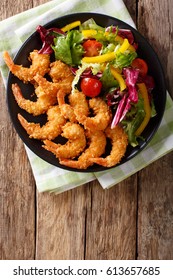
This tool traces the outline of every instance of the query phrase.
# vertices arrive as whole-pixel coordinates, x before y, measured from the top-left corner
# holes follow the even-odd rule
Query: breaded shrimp
[[[30,67],[24,67],[21,65],[14,64],[14,63],[8,52],[6,50],[3,54],[4,59],[10,71],[17,77],[25,83],[33,81],[34,77],[37,73],[42,76],[43,76],[49,71],[50,59],[49,55],[47,54],[40,54],[39,55],[38,50],[35,50],[30,53],[29,60],[31,60],[32,65],[31,63]]]
[[[56,138],[57,136],[61,134],[63,125],[64,125],[66,121],[62,115],[61,116],[60,110],[58,106],[53,106],[49,108],[47,112],[47,120],[46,124],[41,127],[40,124],[36,123],[31,123],[26,120],[21,114],[18,114],[18,118],[21,124],[28,134],[30,138],[38,139],[42,140],[47,139],[52,140]]]
[[[65,101],[66,92],[64,91],[66,90],[60,89],[57,96],[59,107],[60,105],[61,112],[64,116],[65,118],[70,120],[72,122],[77,122],[77,114],[79,113],[83,115],[84,116],[88,116],[89,112],[88,101],[87,103],[86,97],[83,93],[76,90],[71,94],[68,95],[69,103],[68,105]]]
[[[37,99],[36,101],[32,101],[24,98],[20,88],[17,84],[12,84],[12,88],[13,94],[17,102],[19,107],[23,109],[29,113],[34,115],[35,116],[45,113],[49,108],[51,106],[56,104],[57,103],[57,99],[55,95],[50,96],[46,94],[43,92],[41,87],[37,87],[35,91],[36,95],[37,95]]]
[[[63,145],[54,143],[54,142],[47,140],[44,141],[45,146],[44,144],[43,146],[46,150],[50,151],[55,154],[57,158],[74,158],[80,154],[85,148],[86,144],[86,139],[84,131],[84,129],[78,124],[68,122],[64,125],[63,130],[62,136],[68,139],[68,141]]]
[[[88,147],[79,157],[78,160],[70,160],[66,158],[60,159],[60,164],[73,168],[82,169],[86,169],[90,166],[94,164],[93,163],[91,160],[93,158],[101,156],[105,151],[106,143],[106,137],[103,131],[96,130],[98,131],[87,131],[86,135],[89,140]]]
[[[126,151],[126,150],[128,143],[128,139],[127,135],[124,131],[122,127],[118,126],[114,127],[116,128],[111,129],[110,125],[105,131],[107,137],[110,138],[112,144],[112,148],[110,154],[106,158],[102,158],[96,157],[92,158],[92,162],[95,163],[96,163],[105,167],[110,167],[114,166],[120,162]]]
[[[34,79],[40,87],[42,87],[43,90],[46,94],[51,95],[57,95],[57,92],[61,89],[62,89],[67,93],[65,94],[69,94],[71,91],[71,83],[61,82],[51,82],[49,81],[45,78],[38,74],[34,77]]]
[[[59,60],[56,61],[50,64],[50,69],[49,74],[52,79],[53,82],[56,83],[62,84],[64,86],[70,86],[71,89],[72,80],[73,82],[74,76],[70,68],[68,65]]]
[[[76,89],[74,92],[69,95],[69,102],[74,111],[75,114],[78,121],[78,115],[86,117],[89,115],[89,109],[88,102],[85,95],[81,92]]]
[[[34,77],[34,79],[39,86],[41,87],[45,94],[52,96],[56,96],[58,91],[60,88],[60,87],[58,83],[54,83],[49,81],[45,78],[38,74],[37,73]]]
[[[98,97],[94,98],[89,99],[89,108],[93,110],[94,116],[88,117],[87,116],[82,114],[82,112],[76,111],[77,118],[80,123],[83,124],[86,129],[95,130],[104,130],[109,124],[111,120],[112,116],[110,110],[108,106],[104,100]]]
[[[60,89],[58,92],[57,97],[58,102],[62,115],[71,122],[73,122],[71,123],[77,122],[76,116],[74,112],[74,110],[71,105],[66,103],[65,101],[66,91],[64,89]]]

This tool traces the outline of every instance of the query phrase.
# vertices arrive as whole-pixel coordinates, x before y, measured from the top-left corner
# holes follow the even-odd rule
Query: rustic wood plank
[[[1,0],[0,13],[0,20],[2,20],[6,18],[10,17],[18,13],[22,12],[31,8],[32,8],[32,1],[27,0],[25,1],[15,0],[15,4],[14,6],[14,1],[10,0]]]
[[[90,183],[91,187],[91,199],[87,201],[86,237],[86,248],[85,259],[121,259],[136,259],[136,221],[137,199],[137,180],[136,176],[132,176],[121,183],[108,190],[104,190],[95,182]]]
[[[33,7],[35,7],[43,4],[49,2],[48,0],[36,0],[32,1],[33,3]]]
[[[173,228],[173,185],[172,183],[173,179],[173,153],[171,153],[164,157],[143,170],[139,175],[139,188],[138,231],[138,259],[173,259],[173,234],[172,236]],[[173,29],[173,10],[171,1],[151,1],[143,0],[138,2],[139,4],[138,19],[138,27],[141,33],[147,38],[154,48],[160,59],[166,74],[167,83],[169,87],[169,91],[173,96],[172,84],[173,66],[172,68],[173,55],[172,51],[173,47],[172,33]]]
[[[86,208],[86,202],[88,195],[88,184],[80,187],[63,193],[58,195],[48,194],[38,194],[37,209],[37,237],[36,242],[37,246],[36,251],[36,259],[58,259],[69,260],[74,259],[80,260],[84,259],[85,230]]]
[[[159,1],[153,0],[155,1],[140,0],[138,6],[138,28],[141,33],[147,38],[155,50],[158,55],[164,70],[166,76],[166,80],[168,87],[169,92],[173,98],[173,83],[172,74],[173,68],[172,70],[173,52],[173,22],[172,17],[173,19],[173,14],[172,1],[170,0]]]
[[[158,162],[153,163],[152,165],[148,167],[142,172],[140,174],[139,203],[140,207],[138,210],[138,258],[141,259],[173,259],[173,191],[173,185],[172,181],[173,177],[173,154],[171,153],[163,158]]]
[[[35,250],[35,191],[34,182],[32,174],[23,145],[13,128],[7,112],[5,100],[5,92],[3,96],[4,90],[1,85],[1,93],[2,95],[0,100],[1,112],[0,126],[1,134],[0,142],[1,148],[0,163],[1,161],[0,172],[1,183],[0,190],[0,211],[1,215],[0,224],[1,231],[0,240],[0,259],[30,259],[34,258]]]
[[[1,150],[0,157],[0,179],[1,177],[0,191],[0,259],[33,259],[35,254],[35,190],[34,181],[29,163],[28,162],[24,147],[22,142],[17,135],[12,126],[7,110],[5,94],[5,90],[2,83],[2,78],[0,81],[0,90],[1,94],[0,103],[1,112],[0,125],[0,130],[1,134],[0,141]],[[1,20],[7,17],[29,8],[31,7],[31,1],[26,1],[22,2],[16,0],[15,4],[11,1],[2,1],[1,2],[0,10]]]

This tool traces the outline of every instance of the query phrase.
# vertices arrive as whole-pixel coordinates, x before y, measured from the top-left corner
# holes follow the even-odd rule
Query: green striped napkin
[[[53,166],[38,157],[30,150],[26,147],[26,151],[31,164],[37,187],[39,192],[49,191],[50,192],[60,193],[76,187],[96,179],[98,180],[103,188],[108,188],[113,186],[151,163],[169,152],[173,149],[173,122],[171,118],[171,112],[173,105],[171,98],[168,93],[166,109],[162,122],[158,131],[148,146],[137,156],[128,162],[107,171],[92,173],[71,172]],[[82,0],[54,0],[37,7],[29,10],[0,22],[0,33],[1,37],[0,46],[0,68],[4,83],[5,86],[7,81],[8,70],[2,58],[2,53],[5,49],[13,56],[17,51],[28,36],[35,31],[36,26],[40,24],[44,24],[53,19],[66,14],[81,12],[95,12],[109,15],[120,19],[135,27],[135,26],[122,0],[116,0],[116,6],[114,0]]]

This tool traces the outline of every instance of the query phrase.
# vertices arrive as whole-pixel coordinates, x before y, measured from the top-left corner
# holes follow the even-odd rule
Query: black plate
[[[120,164],[125,163],[139,153],[149,142],[157,130],[162,119],[165,107],[166,99],[166,89],[163,71],[160,63],[158,57],[151,46],[142,35],[129,25],[115,18],[105,15],[93,13],[80,13],[63,16],[54,20],[45,25],[46,28],[55,27],[60,28],[76,20],[80,20],[83,22],[90,18],[94,19],[98,25],[105,27],[112,25],[120,26],[118,27],[132,30],[135,40],[139,45],[137,52],[138,52],[139,57],[144,58],[149,66],[149,74],[153,76],[156,86],[153,91],[154,103],[158,115],[151,119],[148,125],[142,135],[145,139],[145,141],[141,140],[138,146],[134,148],[128,146],[126,153]],[[97,165],[94,165],[86,170],[76,170],[60,165],[55,156],[51,153],[42,148],[42,142],[34,139],[29,138],[26,132],[20,124],[17,118],[17,114],[20,113],[29,121],[38,121],[42,123],[46,120],[44,115],[34,117],[18,107],[12,93],[11,86],[14,83],[18,83],[26,99],[33,91],[33,87],[28,84],[24,84],[17,78],[13,74],[9,73],[7,88],[7,101],[10,115],[15,128],[17,132],[25,144],[38,156],[49,163],[68,170],[86,172],[94,172],[107,169]],[[39,34],[36,32],[30,36],[22,46],[15,57],[14,62],[17,64],[21,64],[25,66],[29,66],[28,57],[29,53],[35,49],[40,49],[42,45]]]

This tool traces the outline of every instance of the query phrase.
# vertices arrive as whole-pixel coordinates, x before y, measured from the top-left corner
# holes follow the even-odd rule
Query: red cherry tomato
[[[82,92],[87,96],[90,97],[95,97],[99,95],[101,91],[102,86],[102,82],[101,84],[100,80],[94,78],[90,78],[86,77],[88,78],[84,78],[81,80],[81,84],[80,84]]]
[[[88,57],[96,56],[99,55],[99,51],[101,50],[102,46],[103,45],[99,42],[95,40],[90,40],[90,39],[86,41],[83,44],[83,46],[85,53],[84,55]]]
[[[146,76],[148,71],[148,66],[146,62],[142,59],[141,58],[137,58],[133,60],[131,66],[134,68],[139,69],[139,74],[140,72],[141,76]]]

